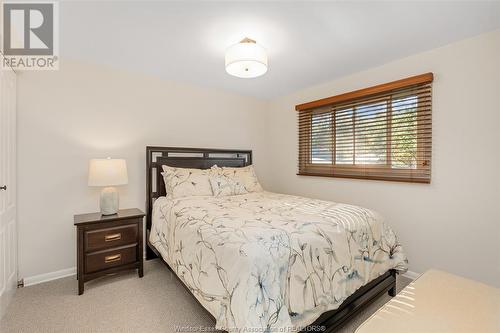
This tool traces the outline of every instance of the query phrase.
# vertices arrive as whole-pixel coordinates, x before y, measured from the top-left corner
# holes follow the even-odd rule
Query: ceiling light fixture
[[[225,67],[228,74],[241,78],[253,78],[258,77],[266,73],[268,68],[268,62],[266,50],[254,40],[245,37],[242,41],[228,48],[225,57]]]

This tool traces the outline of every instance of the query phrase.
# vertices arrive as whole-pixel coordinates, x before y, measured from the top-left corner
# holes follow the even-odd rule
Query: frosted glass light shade
[[[225,57],[225,62],[226,72],[231,75],[241,78],[252,78],[260,76],[266,73],[268,69],[268,62],[266,50],[261,46],[251,39],[246,38],[240,42],[228,48]]]
[[[128,176],[126,162],[124,159],[114,159],[109,158],[105,159],[91,159],[89,163],[88,186],[113,186],[124,185],[128,183]]]

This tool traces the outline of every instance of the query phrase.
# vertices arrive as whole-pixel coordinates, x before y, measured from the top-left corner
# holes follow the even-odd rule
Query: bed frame
[[[252,150],[237,150],[194,148],[164,147],[147,147],[146,149],[146,199],[146,260],[161,258],[158,251],[149,242],[149,235],[151,227],[152,209],[154,201],[159,197],[166,195],[165,187],[161,173],[161,164],[177,167],[207,169],[214,165],[230,167],[243,167],[252,164]],[[362,287],[344,301],[338,309],[326,312],[319,317],[311,326],[321,326],[325,328],[322,332],[333,332],[349,319],[375,300],[379,296],[387,292],[392,296],[396,296],[396,270],[389,270],[384,274]],[[187,288],[181,280],[182,285]],[[172,271],[179,280],[176,274]],[[162,260],[167,266],[166,262]]]

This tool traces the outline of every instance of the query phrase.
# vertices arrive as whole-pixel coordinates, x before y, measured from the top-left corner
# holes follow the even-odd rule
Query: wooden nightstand
[[[81,295],[84,291],[84,283],[104,275],[127,269],[138,269],[139,278],[143,276],[143,218],[145,215],[140,209],[124,209],[113,215],[104,216],[99,213],[82,214],[74,216],[74,224],[77,228],[77,264],[78,294]]]

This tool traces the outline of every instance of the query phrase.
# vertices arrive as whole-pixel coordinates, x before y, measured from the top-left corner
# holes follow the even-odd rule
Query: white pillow
[[[226,196],[244,194],[254,192],[259,192],[263,190],[256,176],[253,165],[238,168],[226,167],[218,168],[220,167],[213,168],[213,172],[210,176],[210,182],[214,196]]]
[[[210,182],[209,177],[212,172],[211,169],[178,168],[162,165],[163,172],[161,173],[164,179],[167,195],[175,199],[188,196],[212,196],[213,194]]]

